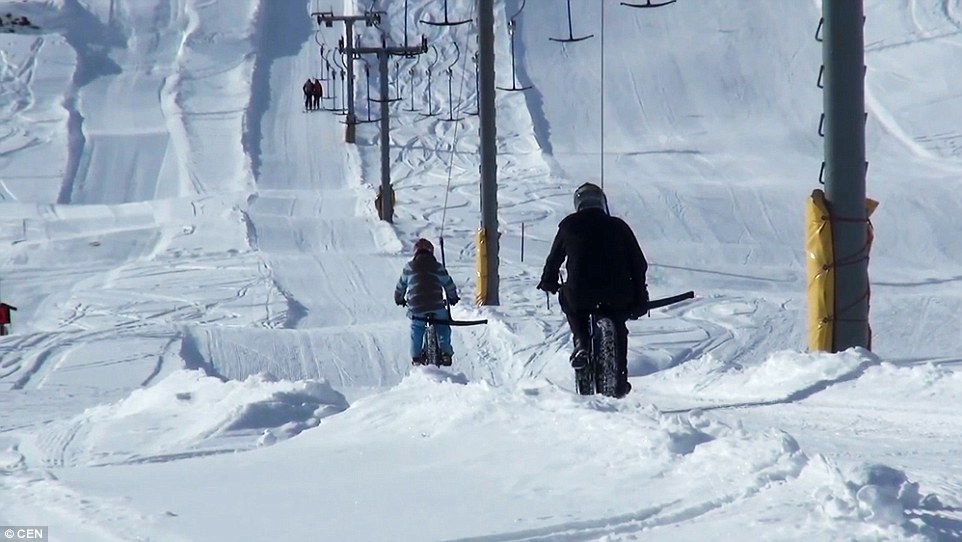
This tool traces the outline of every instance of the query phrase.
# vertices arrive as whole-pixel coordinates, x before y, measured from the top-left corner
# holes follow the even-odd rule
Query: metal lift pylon
[[[422,54],[427,51],[427,38],[423,36],[419,47],[388,47],[383,37],[379,47],[364,47],[354,43],[348,48],[344,48],[343,52],[349,55],[375,54],[378,59],[380,83],[380,95],[382,99],[376,100],[370,98],[370,91],[368,86],[368,100],[380,103],[380,130],[381,182],[375,202],[378,213],[380,219],[389,223],[393,222],[394,205],[394,193],[390,177],[390,121],[389,102],[397,100],[383,98],[389,96],[389,77],[388,60],[391,55],[404,54]],[[366,72],[369,72],[368,62],[364,59]]]
[[[368,26],[378,26],[384,13],[371,10],[359,15],[335,15],[333,11],[323,12],[314,12],[310,15],[316,19],[318,26],[332,27],[334,22],[343,22],[345,27],[345,36],[339,40],[339,49],[343,52],[345,41],[349,46],[353,45],[354,39],[353,25],[357,22],[363,22]],[[348,91],[341,94],[347,98],[345,142],[350,143],[355,143],[355,131],[356,117],[354,109],[354,71],[353,67],[354,61],[354,54],[349,54],[344,63],[346,68]]]

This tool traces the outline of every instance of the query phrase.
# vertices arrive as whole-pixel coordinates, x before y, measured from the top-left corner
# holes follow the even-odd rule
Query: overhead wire
[[[460,121],[456,121],[451,146],[451,150],[447,170],[447,178],[443,202],[441,223],[439,233],[439,237],[442,259],[442,265],[445,265],[444,240],[444,230],[448,205],[448,200],[450,192],[454,157],[457,152],[458,137],[460,125]],[[468,70],[463,68],[458,96],[458,105],[463,104],[463,99],[466,79]],[[467,32],[464,38],[465,51],[468,52],[468,37],[471,32]],[[473,21],[470,28],[477,30],[477,23]],[[468,55],[464,54],[464,60],[467,61]],[[440,147],[440,142],[439,140],[436,152]]]
[[[601,1],[601,26],[600,35],[601,57],[600,76],[601,80],[600,85],[600,157],[600,187],[604,190],[605,170],[605,74],[605,33],[604,29],[605,25],[605,2]]]

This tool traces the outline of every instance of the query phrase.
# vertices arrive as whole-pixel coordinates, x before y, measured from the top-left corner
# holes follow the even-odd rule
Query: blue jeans
[[[411,358],[422,355],[423,346],[423,342],[426,326],[426,322],[420,320],[411,319]],[[451,343],[451,329],[450,325],[444,324],[433,324],[436,329],[440,348],[443,353],[453,354],[453,349]],[[442,309],[420,313],[414,313],[413,316],[425,317],[430,316],[438,319],[449,320],[449,314],[447,310]]]

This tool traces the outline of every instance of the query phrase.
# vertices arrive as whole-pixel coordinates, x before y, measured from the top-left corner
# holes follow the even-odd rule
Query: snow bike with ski
[[[412,319],[425,322],[425,331],[423,341],[421,363],[415,363],[415,365],[433,365],[439,367],[451,365],[450,358],[445,359],[441,350],[440,343],[438,338],[436,324],[444,324],[452,326],[469,326],[486,324],[488,319],[476,320],[454,320],[450,314],[450,307],[446,307],[448,314],[448,318],[444,319],[438,319],[431,315],[425,316],[411,316]]]
[[[619,381],[617,341],[614,321],[605,314],[609,313],[602,306],[591,312],[589,316],[589,333],[588,362],[582,367],[575,369],[575,384],[578,395],[589,395],[600,394],[610,397],[619,397],[625,393],[619,389]],[[684,293],[669,297],[649,301],[644,311],[631,314],[628,318],[633,320],[647,314],[650,310],[693,298],[695,292],[689,291]]]

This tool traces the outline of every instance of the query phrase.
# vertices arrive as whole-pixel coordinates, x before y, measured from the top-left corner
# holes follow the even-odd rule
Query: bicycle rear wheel
[[[595,392],[595,382],[594,373],[590,364],[588,366],[575,370],[575,384],[578,395],[593,395]]]
[[[593,319],[591,365],[594,370],[595,392],[611,397],[617,396],[618,388],[617,345],[614,322],[609,318],[602,317]]]
[[[426,363],[441,367],[441,355],[436,328],[434,325],[429,323],[426,328],[424,338],[424,344],[423,355]]]

